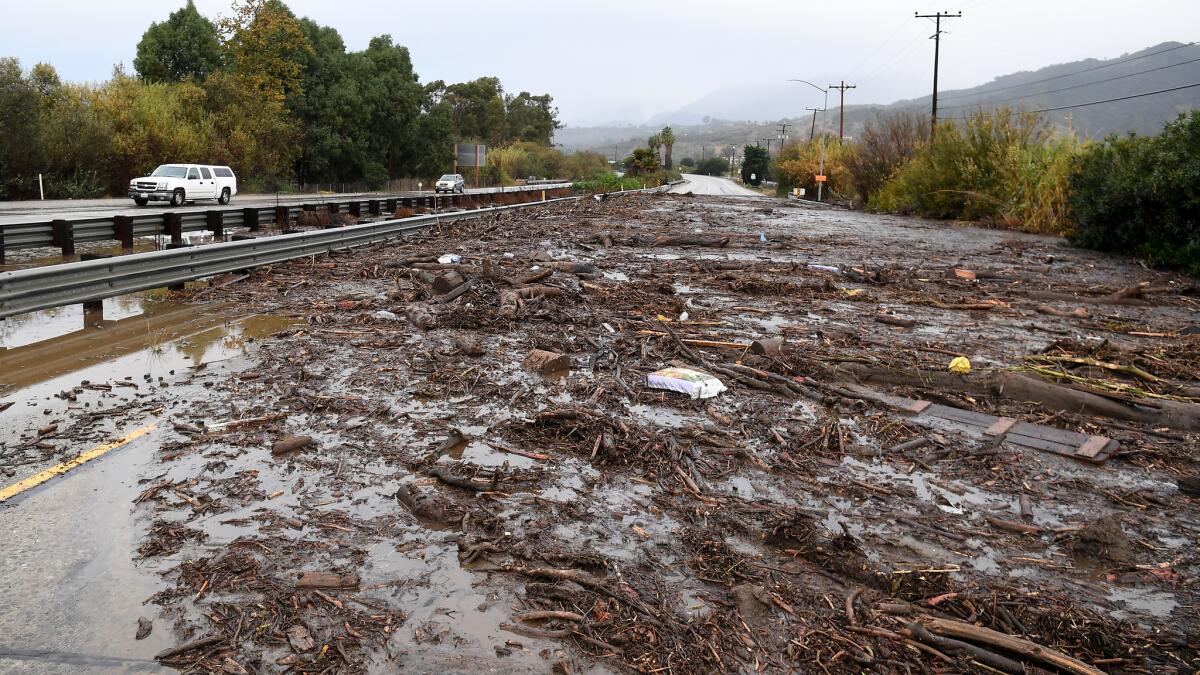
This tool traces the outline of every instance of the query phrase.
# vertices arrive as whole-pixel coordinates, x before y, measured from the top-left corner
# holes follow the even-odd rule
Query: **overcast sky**
[[[943,89],[981,84],[1000,74],[1092,57],[1114,57],[1169,40],[1188,42],[1200,39],[1200,0],[968,0],[940,5],[911,0],[845,0],[836,3],[795,0],[606,0],[602,3],[567,0],[428,0],[379,3],[366,0],[290,0],[292,11],[338,29],[351,49],[363,48],[372,35],[388,33],[410,49],[420,79],[458,81],[497,74],[508,90],[553,94],[564,122],[576,127],[613,121],[640,122],[657,113],[675,110],[725,84],[773,83],[799,107],[821,103],[821,94],[784,80],[801,77],[823,85],[843,79],[859,86],[847,97],[847,103],[884,103],[927,94],[931,86],[933,22],[913,18],[914,11],[963,11],[964,18],[945,22],[941,80]],[[0,55],[19,57],[26,68],[38,61],[50,62],[68,80],[106,80],[116,62],[131,66],[137,41],[150,22],[163,20],[186,0],[127,2],[84,0],[27,0],[4,3]],[[196,0],[200,11],[211,18],[229,11],[230,0]]]

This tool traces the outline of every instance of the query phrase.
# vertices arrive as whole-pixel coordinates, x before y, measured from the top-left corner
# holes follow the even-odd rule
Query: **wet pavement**
[[[155,431],[0,506],[0,524],[15,542],[0,554],[0,669],[129,672],[165,665],[202,671],[462,672],[765,671],[898,672],[939,668],[983,672],[953,648],[943,660],[904,642],[914,618],[936,632],[952,621],[1021,637],[1117,672],[1187,672],[1195,666],[1198,506],[1181,481],[1195,474],[1195,430],[1092,415],[951,385],[1012,372],[1037,373],[1045,357],[1061,358],[1053,379],[1140,400],[1139,410],[1195,402],[1200,345],[1178,331],[1194,318],[1194,281],[1068,247],[1054,239],[883,216],[808,210],[774,201],[642,196],[558,206],[425,232],[401,243],[275,266],[234,284],[198,284],[182,293],[115,299],[92,322],[70,308],[23,317],[0,328],[0,448],[0,487],[148,423]],[[862,392],[876,370],[927,378],[890,387],[891,394],[1119,439],[1119,455],[1098,466],[986,438],[949,422],[930,427]],[[706,402],[647,388],[646,374],[668,363],[713,370],[730,390]],[[533,347],[567,354],[572,369],[544,377],[521,366]],[[459,299],[441,303],[431,277],[453,270],[474,282]],[[951,382],[939,376],[959,353],[970,358],[976,375]],[[784,337],[779,356],[751,354],[751,341]],[[1133,364],[1154,374],[1150,382],[1096,364]],[[153,621],[151,636],[135,641],[139,616]],[[448,251],[463,256],[461,265],[433,262]],[[882,315],[914,321],[907,327],[876,322]],[[197,640],[196,647],[162,655],[161,650]]]

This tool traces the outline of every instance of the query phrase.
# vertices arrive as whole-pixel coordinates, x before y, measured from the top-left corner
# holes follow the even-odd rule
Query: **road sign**
[[[827,180],[827,176],[825,175],[816,175],[815,178],[816,182],[821,183],[826,182]]]

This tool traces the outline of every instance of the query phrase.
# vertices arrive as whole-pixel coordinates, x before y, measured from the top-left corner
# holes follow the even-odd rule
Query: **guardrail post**
[[[163,230],[164,234],[169,235],[173,244],[182,244],[182,223],[179,213],[168,212],[163,214]]]
[[[223,212],[218,210],[209,210],[206,214],[207,228],[213,232],[214,240],[224,240],[223,216]]]
[[[5,264],[5,249],[4,226],[0,224],[0,264]]]
[[[284,206],[275,206],[275,221],[276,225],[281,232],[287,229],[289,219],[288,214],[288,207]]]
[[[328,213],[332,216],[338,214],[340,209],[340,205],[336,202],[331,202],[327,204]]]
[[[61,248],[63,256],[73,255],[75,251],[73,232],[73,224],[67,220],[61,219],[56,219],[52,221],[52,244]]]
[[[134,236],[133,225],[133,220],[131,216],[118,215],[114,217],[114,234],[116,239],[120,242],[122,249],[132,249]]]
[[[394,214],[398,209],[398,200],[395,198],[390,198],[386,200],[386,208],[389,215]]]
[[[84,326],[95,325],[104,321],[104,312],[103,299],[86,301],[82,303],[84,318]],[[86,261],[104,259],[110,258],[112,256],[99,254],[85,254],[80,254],[80,262]]]
[[[361,203],[357,201],[348,203],[348,210],[351,215],[357,218],[361,216]]]
[[[380,215],[380,203],[378,199],[368,200],[368,211],[369,215],[374,216]]]
[[[259,230],[259,209],[252,207],[246,207],[242,209],[243,217],[243,223],[250,231],[255,232]]]

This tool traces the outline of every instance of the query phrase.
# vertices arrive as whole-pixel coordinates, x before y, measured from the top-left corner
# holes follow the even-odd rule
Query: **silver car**
[[[444,192],[451,193],[463,193],[465,190],[465,180],[461,174],[447,174],[440,177],[435,184],[435,192],[440,193]]]

